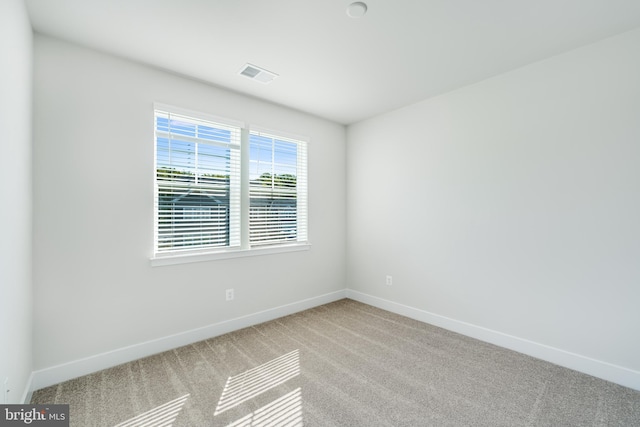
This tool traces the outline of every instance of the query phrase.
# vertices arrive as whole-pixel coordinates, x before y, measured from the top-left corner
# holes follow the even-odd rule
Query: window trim
[[[158,110],[202,120],[209,121],[239,128],[241,133],[240,148],[240,233],[241,245],[230,247],[204,248],[189,250],[170,251],[157,253],[154,241],[152,251],[152,255],[149,259],[152,267],[188,263],[228,259],[303,251],[310,250],[309,233],[308,184],[308,146],[310,141],[309,137],[265,127],[253,125],[245,122],[226,118],[211,114],[191,110],[162,103],[153,103],[154,127],[154,164],[153,173],[154,193],[153,238],[157,240],[157,214],[155,210],[156,199],[157,173],[156,168],[157,147],[155,116]],[[249,242],[249,148],[249,137],[252,132],[266,133],[275,136],[293,140],[305,144],[305,178],[306,220],[304,233],[307,240],[299,241],[288,241],[282,244],[250,247]]]
[[[274,246],[243,249],[231,249],[213,252],[214,251],[196,253],[170,254],[151,257],[150,262],[152,267],[160,266],[199,262],[239,258],[255,256],[259,256],[310,250],[312,244],[308,243],[298,243]]]

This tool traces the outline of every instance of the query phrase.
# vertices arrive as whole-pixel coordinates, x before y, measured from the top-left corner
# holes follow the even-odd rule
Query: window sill
[[[303,244],[298,244],[249,249],[228,250],[219,252],[199,253],[177,254],[159,256],[155,256],[150,259],[151,267],[189,263],[237,258],[284,253],[290,252],[305,251],[310,249],[311,245],[307,243]]]

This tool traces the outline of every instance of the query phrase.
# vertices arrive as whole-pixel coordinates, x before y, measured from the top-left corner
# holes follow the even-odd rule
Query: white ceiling
[[[26,0],[34,31],[148,64],[243,93],[314,114],[345,125],[395,109],[640,26],[640,0],[366,0],[369,12],[360,19],[349,18],[344,11],[353,0]],[[246,62],[279,74],[279,78],[266,86],[237,74]]]

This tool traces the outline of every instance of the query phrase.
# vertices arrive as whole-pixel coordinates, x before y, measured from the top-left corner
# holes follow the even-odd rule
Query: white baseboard
[[[346,290],[338,291],[288,304],[256,313],[236,318],[188,331],[122,348],[33,372],[24,399],[30,398],[33,391],[75,378],[155,354],[200,341],[281,317],[321,305],[342,299],[346,297]]]
[[[344,298],[348,298],[468,336],[544,360],[640,391],[640,372],[623,367],[520,338],[457,320],[353,290],[349,289],[338,291],[221,322],[181,333],[126,347],[33,372],[25,389],[22,402],[30,402],[33,391],[75,378],[155,354],[271,320]]]
[[[597,360],[584,356],[489,329],[450,318],[357,291],[347,289],[346,294],[348,298],[417,320],[427,323],[483,341],[509,349],[577,371],[640,391],[640,372],[628,368]]]

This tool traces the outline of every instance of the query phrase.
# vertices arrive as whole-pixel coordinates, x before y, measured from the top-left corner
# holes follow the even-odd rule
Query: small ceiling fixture
[[[239,74],[262,83],[265,84],[269,83],[279,76],[274,73],[264,69],[248,63],[246,63],[239,72]]]
[[[354,2],[347,7],[346,12],[349,17],[354,18],[359,18],[365,15],[368,9],[366,4],[362,2]]]

